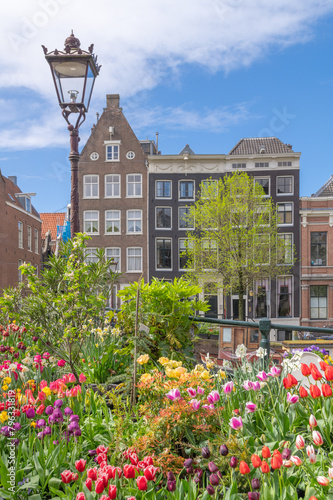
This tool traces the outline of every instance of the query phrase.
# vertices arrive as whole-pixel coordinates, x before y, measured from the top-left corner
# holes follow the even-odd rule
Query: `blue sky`
[[[139,139],[154,138],[159,131],[159,148],[163,154],[176,154],[188,143],[196,154],[228,153],[242,137],[276,136],[284,142],[292,144],[294,151],[301,152],[301,196],[308,196],[320,188],[332,174],[333,124],[333,74],[332,63],[333,37],[333,1],[323,0],[198,0],[125,0],[121,3],[112,0],[55,0],[16,0],[10,5],[1,5],[0,28],[1,51],[0,98],[0,169],[5,176],[16,175],[22,191],[38,193],[32,202],[39,212],[64,211],[70,197],[69,139],[65,122],[58,107],[50,73],[41,48],[42,43],[50,50],[63,48],[63,42],[73,28],[85,49],[93,42],[102,68],[96,84],[88,116],[80,131],[82,147],[96,118],[96,112],[102,113],[106,93],[119,93],[124,113]]]

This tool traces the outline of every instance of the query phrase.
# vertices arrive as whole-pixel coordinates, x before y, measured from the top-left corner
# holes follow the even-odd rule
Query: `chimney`
[[[12,182],[17,186],[17,176],[8,176],[8,179]]]
[[[119,104],[120,98],[119,94],[110,94],[106,96],[107,100],[107,108],[119,108]]]

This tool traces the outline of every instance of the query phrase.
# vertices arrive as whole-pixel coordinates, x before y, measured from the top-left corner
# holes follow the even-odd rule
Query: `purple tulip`
[[[229,452],[228,447],[224,444],[220,446],[219,451],[222,456],[227,456]]]
[[[168,491],[173,492],[176,490],[176,480],[168,480],[167,483],[167,487]]]
[[[46,423],[44,419],[39,419],[36,423],[36,427],[39,428],[45,427]]]
[[[71,415],[69,419],[70,422],[76,421],[77,423],[79,420],[79,416],[77,415]]]
[[[208,447],[206,446],[207,447],[203,447],[201,451],[203,458],[208,459],[210,456],[210,451]]]
[[[219,476],[218,478],[217,474],[212,474],[209,476],[209,480],[211,484],[211,485],[216,486],[219,484]]]
[[[246,403],[246,412],[249,413],[255,412],[257,408],[257,405],[254,403],[250,401]]]
[[[175,481],[175,477],[173,473],[173,471],[172,473],[171,471],[167,473],[167,481]]]
[[[259,490],[261,485],[260,482],[261,481],[257,478],[253,478],[251,481],[251,486],[253,490]]]
[[[46,407],[45,411],[46,415],[50,416],[51,415],[53,414],[54,408],[51,406],[47,406],[49,407]]]
[[[73,432],[79,429],[79,426],[77,422],[76,421],[69,423],[68,430],[71,432]]]
[[[239,429],[239,428],[243,427],[242,417],[232,417],[230,420],[229,425],[235,430]]]
[[[215,463],[213,462],[209,462],[208,466],[209,470],[211,473],[215,473],[219,470]]]
[[[215,494],[215,490],[213,486],[209,485],[208,485],[206,489],[209,495],[213,496]]]
[[[193,461],[190,457],[189,459],[186,459],[183,464],[184,468],[188,468],[188,467],[192,466]]]
[[[54,406],[56,408],[61,408],[63,404],[63,401],[59,399],[55,401]]]
[[[260,493],[258,492],[248,492],[248,499],[251,500],[259,500],[260,498]]]
[[[234,456],[233,455],[230,459],[230,467],[232,468],[236,468],[238,464],[238,459]]]
[[[81,432],[82,433],[80,428],[76,430],[75,429],[74,435],[78,437],[81,436]]]
[[[0,431],[5,437],[8,437],[10,434],[10,430],[8,426],[3,426]]]
[[[43,431],[42,431],[38,433],[37,436],[38,439],[43,439],[44,435]]]
[[[95,450],[89,450],[88,453],[89,456],[93,456],[97,455],[97,451]]]
[[[64,410],[64,414],[67,416],[69,416],[73,415],[73,411],[70,407],[66,407]]]
[[[35,417],[35,409],[33,408],[29,408],[26,412],[26,414],[27,418],[31,419]]]
[[[282,452],[281,453],[282,458],[285,460],[289,460],[292,453],[290,449],[288,448],[284,448]]]
[[[50,426],[46,426],[43,432],[44,432],[45,435],[51,435],[52,431]]]
[[[14,433],[15,431],[19,431],[21,428],[21,424],[19,422],[15,422],[13,426]]]
[[[54,445],[58,445],[59,443],[59,441],[58,440],[54,440],[53,443]]]

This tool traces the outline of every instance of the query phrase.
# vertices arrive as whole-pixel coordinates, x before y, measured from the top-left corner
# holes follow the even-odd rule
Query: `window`
[[[140,174],[131,174],[127,175],[127,197],[142,197],[142,175]]]
[[[106,175],[105,178],[105,197],[109,197],[118,198],[120,197],[120,175],[115,174],[113,175]]]
[[[112,260],[111,268],[113,272],[121,272],[121,249],[117,247],[112,247],[114,248],[107,248],[105,249],[105,253],[106,259]]]
[[[23,223],[19,221],[18,224],[18,246],[19,248],[23,248]]]
[[[84,190],[83,197],[86,198],[98,198],[99,196],[99,176],[97,175],[85,175],[84,178]]]
[[[18,262],[18,282],[22,282],[23,277],[22,272],[20,268],[20,266],[24,265],[23,264],[23,261],[20,259]]]
[[[171,181],[167,181],[169,180],[165,181],[156,181],[155,186],[156,198],[171,198]]]
[[[277,330],[277,341],[283,341],[292,340],[292,333],[291,331],[281,330]]]
[[[270,234],[254,234],[254,262],[258,265],[268,265],[270,262]]]
[[[203,239],[202,242],[202,262],[203,268],[208,269],[206,270],[212,269],[216,269],[217,267],[217,243],[215,240]]]
[[[96,263],[98,262],[98,257],[96,253],[97,249],[98,248],[94,248],[90,247],[85,249],[85,261],[87,264]]]
[[[311,266],[327,266],[326,258],[327,260],[327,232],[311,232]]]
[[[38,254],[39,252],[39,239],[38,230],[36,229],[34,229],[34,239],[35,253]]]
[[[210,308],[206,313],[205,311],[205,316],[213,318],[218,318],[218,291],[216,283],[206,283],[204,287],[204,299],[208,304]]]
[[[119,145],[113,144],[108,144],[110,145],[106,145],[106,161],[119,161]]]
[[[283,242],[283,246],[279,255],[278,256],[279,260],[279,264],[286,265],[291,265],[293,262],[293,234],[291,233],[285,233],[281,234],[278,234],[278,238]]]
[[[128,248],[126,249],[127,253],[127,272],[142,272],[142,248],[138,247],[131,247],[133,248]]]
[[[327,319],[327,285],[310,285],[310,319]]]
[[[127,233],[133,234],[134,233],[142,233],[142,210],[128,210],[127,213]]]
[[[269,279],[263,279],[255,281],[255,301],[254,305],[255,311],[255,318],[264,318],[268,317],[268,311],[269,283]]]
[[[277,279],[277,283],[278,309],[278,317],[292,317],[292,277],[282,277]]]
[[[256,162],[255,164],[255,168],[267,168],[269,167],[269,163],[267,162]]]
[[[218,188],[217,180],[208,179],[203,181],[202,181],[200,186],[201,190],[201,197],[203,198],[207,198],[211,196],[217,197],[217,186]]]
[[[171,245],[172,240],[170,239],[156,239],[156,265],[157,269],[171,269]]]
[[[109,210],[105,212],[105,233],[108,234],[120,234],[121,225],[120,214],[121,214],[120,210]]]
[[[188,239],[182,238],[180,239],[179,240],[179,268],[180,270],[187,269],[188,256],[186,252],[187,248],[187,244],[189,248],[192,248],[191,243]]]
[[[30,197],[22,194],[17,194],[15,195],[23,208],[25,210],[30,213],[31,213],[31,201]]]
[[[262,186],[263,189],[266,196],[269,196],[270,194],[270,179],[268,178],[263,178],[255,177],[254,180],[257,183]]]
[[[180,181],[179,184],[179,199],[194,199],[194,181]]]
[[[171,213],[171,208],[169,207],[156,207],[155,211],[156,223],[156,228],[159,229],[171,229],[172,225]]]
[[[277,206],[278,217],[278,221],[279,225],[287,224],[292,226],[293,222],[293,208],[292,203],[278,203]]]
[[[179,206],[178,211],[179,229],[194,229],[194,223],[193,218],[190,217],[190,207],[180,207]]]
[[[32,251],[32,235],[31,226],[27,226],[27,241],[28,239],[27,247],[28,251]]]
[[[232,163],[232,168],[238,169],[242,168],[246,168],[246,163]]]
[[[126,154],[126,158],[131,160],[132,159],[136,158],[135,157],[135,152],[133,151],[128,151]]]
[[[277,194],[292,194],[293,192],[293,176],[280,176],[282,177],[277,177]]]
[[[88,234],[92,234],[99,233],[99,211],[85,211],[84,214],[84,232]]]
[[[292,162],[290,161],[284,161],[282,162],[278,162],[278,167],[283,167],[292,166]]]

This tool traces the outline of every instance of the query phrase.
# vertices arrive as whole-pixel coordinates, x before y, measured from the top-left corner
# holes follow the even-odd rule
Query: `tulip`
[[[299,396],[295,395],[291,395],[288,391],[287,396],[287,402],[291,404],[294,404],[298,402],[299,398]]]
[[[206,446],[207,447],[203,447],[201,451],[203,458],[208,459],[210,456],[210,451],[208,447]]]
[[[245,406],[246,406],[246,409],[247,413],[251,413],[256,411],[257,407],[258,406],[254,403],[250,401],[248,402],[247,402]]]
[[[314,442],[317,446],[321,446],[324,442],[322,435],[317,431],[313,431],[312,434],[313,440]]]
[[[248,465],[245,461],[242,460],[239,465],[239,472],[242,474],[246,474],[250,473],[250,469]]]
[[[91,478],[87,478],[85,482],[85,484],[89,491],[93,490],[92,489],[92,480]]]
[[[295,455],[296,456],[291,456],[290,458],[293,463],[297,466],[303,465],[302,464],[302,460],[299,458],[301,457],[299,457]]]
[[[65,360],[62,359],[58,361],[57,364],[60,368],[61,367],[65,366],[65,362],[66,364]]]
[[[181,394],[180,393],[179,388],[177,388],[169,391],[166,395],[166,397],[172,401],[174,401],[181,398]]]
[[[258,492],[248,492],[248,499],[251,500],[259,500],[260,496],[260,493]]]
[[[267,380],[268,378],[268,376],[266,372],[264,371],[259,372],[256,376],[256,377],[260,379],[259,380],[263,382]]]
[[[105,445],[99,445],[96,449],[96,453],[98,454],[102,453],[107,454],[109,448],[104,446]],[[75,419],[78,420],[80,420],[79,419],[78,415],[72,415],[70,419],[71,421]]]
[[[223,456],[227,456],[229,452],[228,447],[224,444],[222,445],[221,445],[219,449],[219,453]]]
[[[108,495],[109,499],[114,500],[116,498],[117,494],[117,489],[116,485],[111,485],[109,486]]]
[[[85,469],[86,464],[86,460],[81,459],[75,462],[75,467],[78,472],[83,472]]]
[[[311,374],[312,378],[316,381],[321,379],[322,378],[322,374],[319,371],[316,365],[312,363],[310,363]]]
[[[70,383],[74,383],[76,382],[76,378],[74,374],[72,373],[71,372],[68,376],[68,379]]]
[[[184,468],[187,468],[192,466],[193,462],[194,461],[190,458],[188,459],[186,459],[183,464]]]
[[[131,464],[125,464],[123,468],[123,471],[124,475],[127,479],[134,478],[135,478],[135,469],[133,465]]]
[[[206,489],[206,490],[210,496],[213,496],[215,494],[215,490],[213,486],[209,485],[208,485]]]
[[[243,388],[248,391],[253,389],[253,384],[250,380],[246,380],[243,385]]]
[[[289,468],[293,466],[295,464],[291,461],[293,460],[289,460],[290,459],[286,460],[283,460],[283,465],[284,467]]]
[[[329,384],[323,383],[321,387],[322,393],[324,397],[328,397],[332,396],[332,390]]]
[[[71,471],[70,470],[66,470],[61,473],[61,478],[62,482],[66,484],[70,483],[73,479],[73,475]]]
[[[257,391],[261,389],[261,386],[259,381],[256,381],[252,383],[252,389],[255,391]]]
[[[158,468],[156,468],[152,465],[146,467],[144,471],[144,475],[148,481],[154,481],[156,476],[156,472],[158,471]]]
[[[266,461],[262,461],[261,469],[262,473],[268,473],[270,472],[270,468],[269,465]]]
[[[261,466],[262,462],[259,456],[255,454],[254,453],[251,457],[251,461],[254,468],[257,468]]]
[[[98,478],[95,483],[95,492],[99,494],[103,492],[105,488],[105,484],[103,478]]]
[[[308,377],[311,375],[311,370],[307,364],[301,363],[301,371],[303,376]]]
[[[212,474],[209,476],[209,480],[211,484],[211,485],[216,486],[219,484],[219,478],[217,474]]]
[[[325,370],[325,377],[327,381],[332,381],[333,379],[333,366],[329,365]]]
[[[187,391],[191,398],[194,398],[196,395],[196,389],[192,388],[188,388]]]
[[[321,396],[321,392],[319,387],[316,386],[311,384],[310,387],[310,393],[313,398],[317,398]]]
[[[289,389],[299,384],[298,383],[297,379],[291,374],[288,374],[286,378],[283,379],[283,384],[285,388],[285,389]]]
[[[316,497],[312,495],[309,499],[310,500],[318,500],[317,497]]]
[[[317,425],[317,421],[315,417],[313,416],[315,415],[310,415],[309,420],[309,424],[311,428],[316,427]]]
[[[173,471],[172,473],[171,471],[167,473],[167,481],[175,481],[175,477],[173,473]]]
[[[332,467],[328,469],[328,475],[330,479],[333,479],[333,469]]]
[[[87,477],[94,481],[96,480],[98,476],[97,469],[95,468],[91,468],[87,470]]]
[[[232,417],[230,420],[229,425],[235,430],[239,429],[239,428],[243,427],[242,417],[241,419],[241,417],[237,418],[238,417]]]
[[[305,447],[305,443],[304,438],[300,435],[299,434],[296,438],[296,440],[295,444],[297,449],[303,449]]]
[[[315,464],[317,460],[317,456],[313,453],[310,453],[308,457],[310,462],[310,463]]]
[[[76,500],[86,500],[86,498],[83,492],[79,492],[76,497]]]
[[[291,457],[291,450],[288,448],[284,448],[281,454],[282,459],[287,460]]]
[[[271,457],[271,453],[269,448],[267,446],[263,446],[262,451],[262,457],[265,458],[269,458]]]
[[[192,399],[190,402],[190,403],[192,406],[193,410],[198,410],[200,407],[201,402],[200,401],[196,399]]]
[[[203,395],[205,391],[204,390],[204,389],[198,386],[197,389],[197,394],[199,394]]]
[[[208,467],[208,468],[211,473],[215,473],[218,472],[219,469],[218,468],[214,462],[209,462]]]
[[[232,381],[229,381],[231,382],[227,382],[223,387],[223,390],[225,394],[230,394],[233,390],[234,385]]]
[[[275,366],[273,366],[268,374],[268,376],[275,377],[276,377],[280,376],[281,372],[281,368],[279,368]]]
[[[26,414],[27,418],[31,419],[35,417],[35,412],[34,408],[29,408],[26,412]]]
[[[260,489],[261,483],[260,485],[260,480],[257,478],[253,478],[251,481],[251,486],[253,490]]]
[[[309,458],[310,453],[311,454],[315,454],[315,450],[313,446],[314,445],[308,445],[306,448],[306,452]]]
[[[320,485],[324,486],[328,486],[330,481],[329,479],[323,476],[319,476],[317,477],[317,481]]]
[[[168,491],[173,492],[176,490],[176,480],[168,480],[167,483],[167,487]]]
[[[219,401],[220,397],[219,392],[215,390],[208,394],[207,399],[210,404],[212,404]]]
[[[299,394],[301,398],[305,398],[308,397],[308,393],[304,387],[300,387],[299,392]]]
[[[141,491],[146,491],[147,489],[147,485],[148,483],[146,477],[142,476],[138,476],[136,480],[138,488]]]

